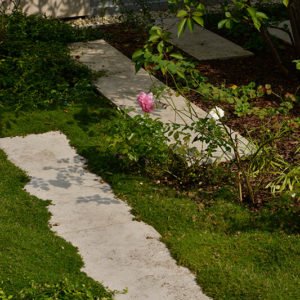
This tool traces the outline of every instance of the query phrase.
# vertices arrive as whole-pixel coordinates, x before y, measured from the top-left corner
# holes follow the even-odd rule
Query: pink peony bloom
[[[153,98],[153,94],[151,93],[140,92],[137,97],[138,102],[141,107],[143,111],[148,113],[152,111],[154,108],[154,103],[155,103]]]

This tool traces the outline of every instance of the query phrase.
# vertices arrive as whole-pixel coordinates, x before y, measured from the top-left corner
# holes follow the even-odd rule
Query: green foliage
[[[11,295],[7,295],[2,289],[1,287],[0,289],[0,299],[3,300],[9,300],[13,299],[13,296]]]
[[[238,23],[242,21],[248,23],[252,23],[253,26],[259,31],[262,25],[268,18],[266,14],[260,11],[258,11],[256,7],[249,4],[249,1],[243,0],[233,0],[232,2],[233,6],[233,10],[230,6],[225,6],[225,16],[226,18],[222,20],[218,23],[218,27],[219,29],[225,27],[228,29],[230,29],[234,23]]]
[[[20,299],[44,300],[48,299],[57,300],[104,300],[112,299],[108,296],[104,296],[99,299],[99,295],[96,296],[92,291],[91,286],[84,284],[79,284],[73,283],[66,279],[58,283],[42,284],[32,282],[30,287],[22,290],[16,295],[15,299],[22,300]]]
[[[167,140],[164,135],[164,127],[162,123],[156,120],[151,119],[150,117],[146,115],[140,116],[140,115],[130,118],[123,112],[119,112],[119,117],[111,125],[108,130],[112,134],[108,139],[109,148],[112,154],[118,157],[121,161],[122,167],[126,169],[139,165],[141,167],[152,165],[160,166],[161,168],[168,163],[168,154],[169,152],[167,144]]]
[[[296,129],[292,128],[288,123],[278,124],[277,128],[272,130],[264,130],[260,136],[260,139],[255,148],[257,150],[245,160],[249,162],[248,172],[250,177],[255,178],[257,183],[256,189],[260,189],[269,188],[273,194],[282,194],[289,192],[290,194],[295,193],[295,195],[299,193],[299,166],[298,168],[299,159],[297,159],[297,151],[295,151],[294,163],[292,164],[286,161],[283,156],[278,153],[277,145],[276,144],[278,140],[282,140],[287,137],[293,134]]]
[[[70,26],[58,21],[48,19],[36,16],[31,16],[27,17],[17,11],[11,15],[7,16],[7,31],[6,38],[0,46],[0,106],[4,109],[25,110],[39,108],[49,108],[57,106],[66,106],[73,103],[76,95],[86,98],[91,94],[92,88],[89,82],[92,75],[89,70],[70,58],[69,51],[66,45],[62,44],[72,41],[75,37],[75,32]]]
[[[34,15],[26,16],[21,11],[16,11],[10,15],[4,16],[6,25],[6,38],[10,40],[20,41],[25,40],[33,42],[40,41],[45,42],[49,42],[62,43],[66,44],[77,40],[76,35],[76,30],[69,25],[61,21],[54,19],[43,17],[38,15]]]
[[[58,44],[52,43],[50,48],[48,43],[40,42],[34,44],[15,41],[10,43],[6,43],[1,47],[0,51],[5,55],[0,62],[0,105],[6,109],[24,110],[38,108],[47,108],[57,106],[66,106],[74,101],[74,95],[87,95],[92,90],[87,80],[92,77],[90,71],[78,64],[70,58],[67,49]]]
[[[28,299],[33,300],[78,300],[108,300],[112,298],[109,294],[101,296],[97,295],[90,284],[85,284],[73,283],[66,279],[65,279],[57,283],[42,283],[31,282],[30,287],[25,288],[13,295],[7,295],[0,287],[0,300],[24,300]]]
[[[135,51],[132,57],[136,67],[137,72],[142,66],[148,71],[152,73],[159,71],[168,78],[171,77],[172,81],[179,85],[182,83],[193,87],[198,85],[198,83],[204,80],[199,71],[195,67],[194,63],[186,58],[180,53],[174,51],[174,47],[169,43],[170,33],[157,26],[153,26],[149,32],[149,37],[147,42],[142,49]]]
[[[296,69],[299,70],[300,70],[300,60],[296,60],[292,61],[296,64]]]
[[[177,16],[180,20],[178,26],[178,37],[185,31],[186,27],[192,32],[195,24],[199,25],[203,27],[204,25],[204,16],[206,12],[204,4],[200,2],[192,0],[176,1],[178,0],[168,0],[169,5],[175,10],[177,10]]]

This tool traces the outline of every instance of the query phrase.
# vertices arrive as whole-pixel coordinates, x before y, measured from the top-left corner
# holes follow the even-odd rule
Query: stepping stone
[[[201,61],[202,60],[227,59],[234,58],[252,56],[253,53],[218,35],[204,28],[199,26],[195,26],[193,33],[186,29],[184,33],[178,38],[177,34],[178,24],[178,18],[166,18],[168,19],[163,19],[162,23],[158,21],[158,24],[167,30],[171,32],[171,43],[197,59]]]
[[[105,75],[99,78],[95,81],[95,85],[101,93],[119,107],[129,110],[129,115],[134,116],[143,113],[137,103],[137,96],[140,91],[149,91],[154,84],[157,87],[165,87],[166,89],[161,100],[162,104],[162,108],[156,108],[149,116],[156,119],[156,118],[165,123],[190,124],[197,119],[207,117],[207,112],[190,102],[180,95],[176,95],[176,92],[168,88],[156,78],[149,75],[143,68],[136,74],[134,63],[116,49],[103,40],[99,40],[85,43],[76,43],[71,45],[71,54],[84,64],[93,70],[104,72]],[[233,138],[238,137],[240,153],[242,155],[249,152],[248,146],[249,142],[239,134],[232,131],[228,128]],[[212,160],[218,160],[223,161],[233,159],[233,151],[224,153],[220,148],[213,155]],[[200,150],[204,150],[208,147],[205,143],[197,142],[192,144]],[[195,138],[195,132],[190,132],[191,136]],[[176,107],[176,112],[173,107]]]
[[[52,215],[50,222],[54,231],[59,235],[77,247],[84,261],[83,271],[88,275],[113,290],[121,290],[128,288],[128,293],[116,295],[115,300],[143,300],[147,299],[160,300],[205,300],[210,299],[202,293],[200,287],[196,284],[194,275],[187,269],[176,264],[165,245],[161,242],[159,233],[150,226],[142,222],[134,221],[127,204],[115,197],[109,185],[104,183],[102,179],[86,170],[85,165],[85,160],[76,153],[70,146],[66,136],[58,132],[49,132],[44,134],[30,135],[24,137],[4,138],[0,139],[0,148],[4,150],[12,162],[27,173],[31,180],[25,187],[27,192],[41,199],[53,201],[49,208]]]
[[[286,32],[280,29],[279,28],[283,28],[283,29],[287,28],[291,34],[292,36],[292,31],[290,21],[286,20],[288,21],[284,21],[278,24],[278,29],[277,28],[273,28],[269,27],[268,30],[270,34],[279,39],[280,39],[285,42],[292,45],[293,42],[292,41],[290,35]]]

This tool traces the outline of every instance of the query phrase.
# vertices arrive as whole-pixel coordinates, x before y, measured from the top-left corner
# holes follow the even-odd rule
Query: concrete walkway
[[[293,35],[290,22],[289,20],[281,22],[280,22],[277,27],[279,28],[271,28],[273,27],[268,28],[269,33],[275,37],[291,45],[293,44],[293,42],[290,38],[294,36]],[[290,35],[286,32],[280,29],[281,28],[289,31],[291,35]]]
[[[188,269],[178,266],[163,243],[159,242],[160,234],[150,226],[142,222],[134,221],[128,205],[115,197],[109,185],[103,182],[101,178],[85,170],[85,163],[83,158],[76,154],[75,150],[71,148],[66,137],[58,132],[48,132],[48,133],[23,137],[5,138],[0,139],[0,148],[4,150],[12,162],[26,172],[32,178],[25,188],[30,194],[45,200],[52,200],[52,205],[48,208],[52,214],[51,223],[54,231],[78,248],[83,258],[85,265],[83,270],[90,276],[112,289],[121,290],[128,287],[128,293],[117,295],[116,300],[143,300],[147,299],[158,300],[201,300],[210,299],[201,292],[200,287],[196,284],[194,276]]]
[[[244,49],[238,45],[204,28],[199,26],[195,26],[193,32],[190,32],[187,28],[179,39],[177,35],[179,18],[168,18],[164,19],[162,23],[158,22],[158,25],[160,25],[167,30],[171,32],[171,41],[173,44],[192,56],[201,61],[202,60],[227,59],[241,57],[245,57],[253,55],[253,53],[249,51]]]

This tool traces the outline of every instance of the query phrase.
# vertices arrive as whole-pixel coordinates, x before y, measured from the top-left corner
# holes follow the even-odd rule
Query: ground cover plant
[[[299,299],[297,286],[299,275],[299,211],[290,195],[283,195],[260,207],[252,207],[245,203],[240,204],[233,184],[234,178],[225,172],[226,166],[220,165],[205,166],[198,172],[187,165],[180,155],[167,147],[163,138],[161,124],[142,117],[131,119],[111,105],[108,100],[96,93],[92,85],[92,74],[69,57],[64,42],[62,45],[65,61],[48,58],[47,64],[54,63],[43,83],[51,89],[51,80],[56,94],[52,101],[45,101],[50,96],[38,93],[37,101],[25,98],[22,87],[15,92],[15,101],[7,102],[5,98],[1,98],[0,133],[2,137],[59,130],[66,134],[79,153],[88,159],[88,166],[90,170],[100,175],[110,183],[117,195],[130,204],[135,217],[152,225],[161,233],[163,240],[179,263],[188,267],[196,274],[198,281],[206,294],[216,299]],[[41,265],[36,265],[36,258],[40,255],[31,256],[32,244],[20,248],[19,240],[1,230],[1,236],[5,241],[1,243],[0,282],[6,294],[18,294],[22,288],[24,293],[34,295],[40,291],[47,293],[47,288],[43,288],[45,282],[50,282],[50,289],[59,291],[67,285],[70,291],[78,280],[80,288],[88,280],[79,272],[80,260],[76,259],[78,267],[65,263],[66,268],[62,273],[49,268],[52,255],[63,256],[66,250],[49,247],[47,258],[40,254],[44,259]],[[0,210],[1,218],[5,224],[1,228],[27,230],[26,239],[31,238],[31,233],[36,227],[36,211],[39,207],[44,221],[41,225],[44,234],[58,241],[54,247],[62,245],[71,253],[68,259],[74,263],[74,249],[62,240],[52,235],[46,224],[49,217],[45,208],[46,203],[29,196],[21,189],[27,180],[23,173],[8,162],[5,155],[1,152],[1,170],[13,170],[5,176],[1,176],[2,205],[6,208]],[[13,58],[19,59],[19,52],[14,55],[15,47],[7,50],[8,40],[0,45],[0,52],[11,75],[27,73],[26,67],[20,71],[14,64]],[[57,88],[56,76],[69,84],[65,92]],[[35,73],[45,74],[39,59],[33,60]],[[24,88],[28,82],[34,85],[30,77],[24,76],[24,81],[18,84]],[[151,144],[148,139],[160,140],[151,152],[148,148]],[[85,88],[76,90],[77,82],[83,83]],[[73,96],[65,104],[64,99],[70,92]],[[59,283],[65,276],[71,284]],[[29,58],[36,55],[34,51],[26,52]],[[52,24],[50,20],[38,19],[42,23]],[[8,76],[0,73],[0,83]],[[27,206],[32,207],[29,220]],[[14,210],[21,210],[17,219]],[[38,283],[30,285],[31,278]],[[26,101],[20,102],[19,95],[23,97]],[[62,71],[66,63],[68,72]],[[139,139],[146,135],[145,142]],[[29,34],[26,42],[31,43]],[[28,19],[23,16],[25,24]],[[10,253],[14,253],[12,261]]]

